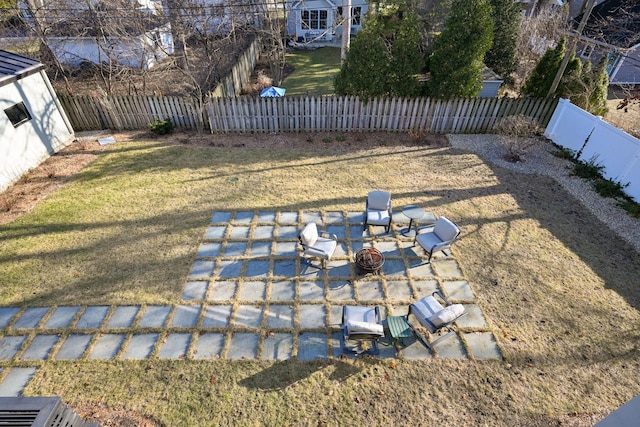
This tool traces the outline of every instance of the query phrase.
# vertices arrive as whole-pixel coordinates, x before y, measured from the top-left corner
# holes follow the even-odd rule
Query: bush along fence
[[[546,126],[557,104],[557,100],[525,98],[478,98],[443,100],[424,98],[371,98],[366,100],[353,96],[300,96],[276,98],[263,98],[250,96],[227,98],[210,97],[204,104],[203,108],[198,108],[198,101],[189,97],[121,96],[90,97],[61,95],[60,100],[75,130],[79,131],[108,129],[117,130],[148,129],[150,123],[169,118],[178,129],[206,129],[214,133],[330,132],[368,132],[379,131],[396,132],[419,131],[434,133],[489,133],[496,121],[502,117],[519,114],[534,118],[542,127]]]

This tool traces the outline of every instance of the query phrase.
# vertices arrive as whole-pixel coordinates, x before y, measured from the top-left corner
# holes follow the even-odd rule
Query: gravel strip
[[[531,148],[524,157],[525,161],[516,163],[505,161],[502,157],[506,152],[505,148],[500,144],[499,136],[491,135],[450,134],[448,137],[452,147],[478,154],[482,159],[496,165],[519,173],[545,175],[553,178],[595,215],[607,226],[629,243],[640,253],[640,220],[632,217],[616,204],[614,199],[601,197],[587,180],[569,175],[571,162],[556,157],[551,154],[555,149],[551,144],[543,140]]]

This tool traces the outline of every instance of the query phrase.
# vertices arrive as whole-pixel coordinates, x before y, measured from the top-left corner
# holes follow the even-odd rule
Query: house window
[[[315,30],[323,30],[327,29],[327,18],[328,14],[327,10],[302,10],[302,24],[304,28]]]
[[[581,53],[581,57],[585,59],[589,59],[590,58],[592,53],[593,53],[593,46],[589,45],[588,45],[584,47]]]
[[[352,8],[351,19],[352,25],[358,26],[361,25],[361,20],[362,8],[360,7],[354,7]],[[343,12],[343,8],[338,6],[337,11],[337,16],[342,17]]]
[[[24,103],[20,102],[4,110],[5,113],[15,128],[28,121],[32,119],[32,118]]]

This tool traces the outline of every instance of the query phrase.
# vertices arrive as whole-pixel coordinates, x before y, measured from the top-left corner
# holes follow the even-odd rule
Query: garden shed
[[[27,171],[37,166],[48,157],[61,149],[74,140],[74,132],[45,72],[45,66],[38,61],[0,49],[0,191],[4,191],[9,185],[16,181]]]

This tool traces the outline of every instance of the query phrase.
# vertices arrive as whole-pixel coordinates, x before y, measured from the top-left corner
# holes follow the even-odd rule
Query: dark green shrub
[[[596,164],[594,157],[587,162],[577,161],[576,162],[573,167],[573,175],[580,177],[585,179],[594,180],[598,179],[602,177],[601,173],[604,168],[604,166]]]
[[[165,135],[170,133],[174,130],[174,126],[171,120],[168,118],[164,120],[157,120],[154,122],[149,124],[149,127],[152,132],[158,135]]]
[[[609,179],[597,179],[594,183],[594,187],[599,194],[604,197],[617,198],[622,198],[627,197],[623,189],[628,185],[623,185],[619,182],[614,181]]]
[[[562,147],[555,147],[557,148],[552,154],[556,157],[567,160],[574,160],[575,158],[575,151],[568,148]]]

